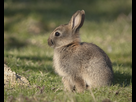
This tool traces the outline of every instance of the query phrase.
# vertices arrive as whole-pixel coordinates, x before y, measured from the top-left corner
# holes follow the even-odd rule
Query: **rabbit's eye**
[[[55,32],[55,36],[59,36],[61,34],[59,32]]]

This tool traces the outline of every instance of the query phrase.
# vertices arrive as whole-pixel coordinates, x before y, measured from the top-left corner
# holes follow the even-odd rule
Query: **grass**
[[[100,0],[86,0],[82,1],[78,0],[42,0],[19,0],[4,0],[4,61],[12,70],[21,75],[26,77],[29,81],[31,85],[30,87],[21,87],[17,86],[13,89],[7,88],[4,89],[4,101],[14,102],[94,102],[96,99],[96,102],[104,102],[108,101],[117,102],[127,102],[132,101],[132,17],[131,19],[132,11],[132,0],[105,0],[105,2]],[[63,91],[63,86],[61,82],[61,79],[54,71],[52,64],[53,49],[47,45],[47,40],[50,34],[54,28],[61,24],[64,24],[68,22],[73,13],[79,9],[84,9],[86,13],[86,18],[83,26],[80,31],[82,41],[87,42],[92,42],[96,44],[102,48],[106,52],[110,58],[113,64],[114,76],[114,82],[112,86],[108,87],[104,87],[97,89],[93,89],[92,92],[94,94],[94,98],[89,91],[85,91],[85,93],[69,93]]]

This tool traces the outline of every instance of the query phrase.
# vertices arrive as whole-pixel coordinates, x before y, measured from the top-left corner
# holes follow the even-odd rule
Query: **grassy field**
[[[7,88],[4,89],[4,101],[7,102],[96,102],[132,102],[132,1],[130,0],[66,0],[4,0],[4,61],[12,70],[21,75],[26,77],[30,83],[30,87],[23,87],[17,86],[13,89]],[[93,42],[99,46],[107,53],[111,60],[113,65],[114,75],[114,81],[112,86],[108,87],[103,87],[99,89],[93,89],[91,94],[87,89],[84,93],[69,93],[63,91],[63,86],[61,82],[61,78],[54,72],[52,65],[53,49],[48,46],[47,41],[49,35],[58,25],[67,23],[70,19],[73,13],[84,8],[86,15],[84,24],[80,31],[82,41],[87,42]]]

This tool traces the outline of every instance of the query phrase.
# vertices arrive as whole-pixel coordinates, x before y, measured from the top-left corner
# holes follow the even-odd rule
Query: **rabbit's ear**
[[[71,28],[72,28],[72,31],[77,32],[82,26],[84,22],[85,16],[85,11],[83,9],[82,11],[78,10],[72,17],[69,23]]]

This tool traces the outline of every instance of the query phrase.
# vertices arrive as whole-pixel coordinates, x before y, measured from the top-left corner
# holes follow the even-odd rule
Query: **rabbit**
[[[80,29],[83,25],[85,17],[85,11],[83,10],[78,10],[71,18],[71,19],[68,24],[61,25],[54,30],[49,36],[48,41],[48,45],[54,49],[53,64],[55,71],[58,75],[62,77],[62,81],[64,85],[64,89],[71,92],[75,91],[79,93],[82,92],[84,92],[85,89],[90,89],[104,86],[108,86],[112,84],[113,79],[113,75],[112,64],[109,58],[105,52],[99,47],[96,45],[92,43],[81,42],[79,31]]]

